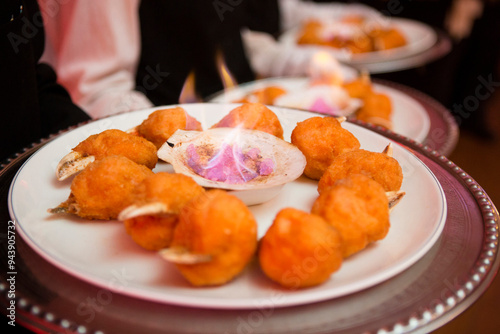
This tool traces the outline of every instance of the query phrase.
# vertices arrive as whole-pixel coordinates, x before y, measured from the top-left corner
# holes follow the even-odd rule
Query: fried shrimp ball
[[[73,179],[70,187],[71,191],[68,200],[62,203],[56,208],[48,210],[52,213],[71,213],[87,219],[101,219],[105,220],[116,219],[119,213],[130,204],[131,199],[131,195],[138,184],[146,178],[154,173],[144,165],[140,165],[125,157],[121,156],[110,156],[95,161]]]
[[[120,130],[114,129],[110,129],[95,135],[93,135],[78,144],[73,150],[74,151],[86,156],[91,155],[95,156],[96,160],[107,156],[116,155],[120,155],[126,157],[139,164],[144,165],[150,169],[154,168],[158,160],[155,149],[151,142],[143,138],[132,135]]]
[[[204,192],[204,189],[191,178],[182,174],[173,174],[164,172],[160,172],[146,178],[137,186],[131,199],[132,205],[124,209],[120,214],[118,218],[123,221],[127,232],[137,244],[146,249],[151,250],[159,250],[168,247],[172,240],[174,228],[177,225],[179,214],[184,205],[197,196]]]
[[[363,104],[356,114],[356,118],[363,121],[374,124],[382,126],[391,130],[392,126],[392,122],[391,118],[392,112],[392,104],[391,100],[387,95],[379,93],[372,92],[363,97]]]
[[[291,137],[291,142],[300,149],[306,158],[307,163],[304,172],[305,175],[312,179],[318,180],[335,158],[340,154],[357,149],[361,146],[358,140],[352,133],[342,127],[339,121],[331,117],[313,117],[301,122],[299,122],[292,132]]]
[[[361,149],[346,152],[336,157],[318,182],[318,192],[321,194],[324,190],[332,185],[338,180],[345,178],[350,175],[355,174],[363,174],[371,178],[381,184],[385,191],[398,191],[401,187],[403,179],[403,174],[402,169],[397,160],[390,156],[384,153],[373,152]]]
[[[267,277],[285,287],[290,288],[302,288],[320,284],[327,280],[333,272],[337,271],[341,267],[342,259],[342,240],[338,231],[330,225],[321,217],[292,208],[285,208],[278,213],[269,229],[261,240],[258,253],[259,262],[262,270]]]
[[[257,246],[257,222],[248,208],[241,200],[225,191],[214,189],[205,192],[188,203],[181,211],[170,248],[160,252],[165,259],[175,263],[182,275],[192,284],[196,286],[210,286],[223,284],[231,280],[241,273],[255,254]]]
[[[145,139],[116,129],[111,129],[91,136],[81,142],[67,155],[60,161],[56,171],[58,180],[63,180],[72,175],[82,170],[95,160],[101,159],[108,156],[117,155],[124,156],[137,163],[145,166],[151,169],[154,168],[158,160],[156,147],[152,143]]]
[[[370,243],[384,238],[387,234],[390,227],[388,201],[382,186],[368,177],[361,174],[353,174],[347,178],[338,181],[332,186],[325,190],[317,199],[314,203],[311,212],[322,217],[330,224],[338,230],[343,240],[343,256],[347,257],[363,249]]]
[[[372,93],[372,88],[370,76],[366,73],[362,73],[362,75],[355,79],[347,82],[343,83],[343,88],[347,91],[348,95],[352,98],[364,99],[368,95]]]
[[[219,122],[212,126],[212,128],[228,127],[233,128],[239,127],[241,128],[259,130],[273,135],[283,140],[283,129],[277,116],[271,110],[261,103],[245,103],[240,106],[230,111],[229,114],[222,118]]]
[[[149,115],[147,119],[142,122],[136,129],[139,135],[142,136],[150,141],[159,149],[174,132],[180,129],[183,130],[192,130],[201,131],[202,129],[201,123],[191,116],[181,107],[175,107],[173,108],[157,110]]]
[[[286,90],[278,86],[269,86],[261,89],[256,90],[244,96],[240,101],[236,101],[242,103],[255,103],[255,102],[264,104],[269,105],[273,105],[276,98],[286,93]]]

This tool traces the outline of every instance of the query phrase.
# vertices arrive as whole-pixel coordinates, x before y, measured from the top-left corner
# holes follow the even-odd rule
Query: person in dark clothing
[[[0,92],[2,97],[0,139],[2,143],[0,150],[0,160],[4,160],[28,145],[61,130],[89,119],[88,115],[73,103],[67,91],[56,82],[56,74],[50,66],[38,62],[44,50],[44,34],[42,18],[37,2],[33,0],[2,0],[0,4]]]
[[[196,92],[201,99],[223,89],[223,85],[218,70],[218,57],[223,61],[237,83],[241,83],[254,80],[255,76],[247,58],[240,33],[240,28],[247,27],[253,30],[266,32],[277,37],[280,28],[278,3],[274,0],[240,0],[234,1],[218,0],[214,1],[194,0],[172,1],[150,0],[141,2],[139,11],[141,24],[141,56],[136,76],[137,89],[143,92],[156,105],[178,103],[182,88],[189,74],[194,72]]]

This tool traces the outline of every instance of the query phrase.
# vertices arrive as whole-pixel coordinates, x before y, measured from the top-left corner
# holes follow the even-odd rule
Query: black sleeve
[[[39,60],[43,52],[44,42],[44,31],[39,8],[36,0],[3,0],[0,9],[0,92],[2,99],[0,110],[1,119],[0,126],[0,161],[19,151],[23,148],[55,132],[89,118],[86,114],[73,104],[66,91],[56,83],[56,76],[52,69],[46,65],[38,65]]]

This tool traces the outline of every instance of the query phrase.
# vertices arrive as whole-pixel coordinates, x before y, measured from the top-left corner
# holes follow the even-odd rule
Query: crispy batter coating
[[[286,93],[286,90],[278,86],[269,86],[251,92],[243,97],[242,99],[235,102],[244,103],[260,103],[268,105],[273,105],[276,98]]]
[[[328,45],[328,42],[324,39],[320,37],[320,34],[322,26],[321,22],[312,20],[306,22],[303,26],[297,39],[297,44],[309,44],[324,45]]]
[[[347,178],[338,181],[332,186],[325,190],[315,201],[311,212],[322,217],[340,232],[343,240],[343,256],[347,257],[365,248],[367,244],[382,239],[387,235],[390,225],[389,216],[388,201],[384,191],[380,184],[361,174],[353,174]]]
[[[329,279],[332,273],[336,271],[341,267],[342,259],[342,240],[338,231],[330,225],[321,217],[292,208],[285,208],[278,213],[273,223],[261,240],[258,253],[260,266],[267,277],[287,288],[300,288],[318,285]]]
[[[407,42],[405,37],[399,30],[391,28],[383,29],[377,28],[370,31],[369,34],[370,38],[372,38],[375,50],[387,50],[395,48],[404,46]]]
[[[335,48],[348,50],[354,54],[385,50],[391,49],[403,46],[407,44],[406,38],[398,29],[392,28],[387,28],[379,25],[374,27],[373,22],[368,22],[366,18],[359,16],[355,17],[342,18],[339,22],[343,23],[343,30],[351,31],[354,34],[350,37],[343,35],[325,33],[323,29],[325,25],[318,21],[311,20],[304,23],[297,39],[297,44],[308,44],[328,46]]]
[[[130,204],[132,193],[138,184],[146,178],[154,173],[144,165],[140,165],[125,157],[121,156],[109,156],[95,161],[73,179],[71,186],[71,193],[67,201],[61,204],[61,206],[67,208],[66,212],[75,214],[83,218],[90,219],[103,219],[105,220],[116,219],[119,213]]]
[[[132,237],[134,242],[145,249],[154,251],[166,248],[170,245],[173,236],[173,232],[178,222],[178,215],[170,215],[164,215],[160,216],[146,215],[124,220],[125,231]]]
[[[194,254],[208,255],[212,258],[208,262],[193,264],[175,264],[183,276],[192,284],[196,286],[221,285],[231,280],[243,271],[255,253],[257,246],[257,222],[248,208],[242,201],[222,190],[209,190],[194,199],[182,209],[172,242],[170,247],[185,249]]]
[[[149,141],[143,138],[129,134],[123,131],[115,129],[110,129],[95,135],[92,135],[80,143],[72,150],[86,156],[93,155],[97,160],[107,156],[116,155],[120,155],[126,157],[139,164],[144,165],[151,169],[154,168],[158,160],[156,147]]]
[[[402,169],[397,160],[383,153],[373,152],[361,149],[346,152],[336,157],[320,179],[318,185],[318,192],[321,194],[324,190],[333,185],[337,181],[353,174],[363,174],[367,176],[381,184],[385,191],[396,191],[400,189],[403,181],[403,174]]]
[[[175,107],[173,108],[157,110],[149,115],[147,119],[142,122],[137,128],[137,132],[142,136],[150,141],[159,149],[174,132],[180,129],[183,130],[194,130],[201,131],[202,129],[201,123],[191,116],[181,107]]]
[[[212,128],[227,127],[234,128],[239,127],[247,129],[252,129],[262,131],[273,135],[283,140],[283,129],[277,116],[271,110],[261,103],[245,103],[240,106],[230,111],[229,114],[222,118],[219,122],[212,126]]]
[[[327,168],[338,155],[359,148],[360,144],[357,138],[347,130],[341,127],[340,123],[335,118],[329,117],[313,117],[301,122],[299,122],[292,132],[291,138],[291,142],[300,149],[306,158],[307,163],[304,172],[305,175],[312,179],[319,180]]]
[[[363,104],[356,114],[356,118],[360,120],[382,126],[388,128],[392,128],[392,123],[391,119],[392,111],[392,104],[391,100],[387,95],[379,93],[371,92],[366,95],[363,99]]]
[[[363,99],[372,92],[372,88],[371,81],[368,75],[364,74],[350,81],[343,83],[342,87],[346,90],[349,96],[353,98]]]
[[[135,205],[146,205],[149,203],[160,202],[166,205],[168,209],[168,213],[156,215],[145,215],[127,219],[123,222],[127,232],[137,244],[146,249],[151,250],[159,250],[168,247],[172,240],[174,228],[177,224],[180,211],[189,201],[204,192],[204,189],[191,178],[182,174],[173,174],[164,172],[160,172],[148,177],[138,185],[132,196],[131,202]]]

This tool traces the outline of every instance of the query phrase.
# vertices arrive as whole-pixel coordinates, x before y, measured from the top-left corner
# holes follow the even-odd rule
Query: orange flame
[[[237,82],[236,81],[233,77],[226,65],[225,60],[222,54],[222,52],[218,51],[217,50],[216,58],[216,62],[217,68],[225,90],[237,86]]]
[[[196,94],[195,87],[195,76],[193,71],[191,71],[187,77],[184,84],[179,97],[179,103],[193,103],[200,102],[203,100]]]
[[[318,52],[314,54],[309,65],[309,75],[311,79],[311,85],[330,85],[337,86],[343,83],[343,77],[341,68],[340,64],[332,55],[327,52]]]

